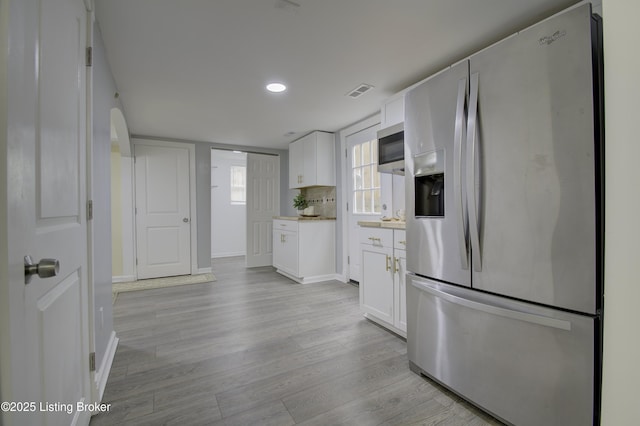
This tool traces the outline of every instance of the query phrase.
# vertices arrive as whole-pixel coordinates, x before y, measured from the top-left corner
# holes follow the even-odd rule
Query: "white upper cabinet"
[[[301,188],[313,186],[335,186],[335,145],[334,134],[325,132],[316,131],[304,137],[293,142],[289,146],[289,186],[291,189],[296,188]]]
[[[384,129],[393,125],[404,122],[404,98],[405,90],[388,98],[382,103],[381,110],[381,121],[380,128]]]

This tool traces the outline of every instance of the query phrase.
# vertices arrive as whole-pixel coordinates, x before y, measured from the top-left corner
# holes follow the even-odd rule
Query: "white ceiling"
[[[481,48],[576,2],[571,0],[295,0],[296,6],[285,0],[95,0],[97,17],[131,134],[260,147],[285,148],[288,143],[313,130],[336,131],[377,112],[383,99]],[[264,86],[274,80],[283,81],[290,88],[283,94],[266,93]],[[375,87],[356,100],[344,96],[362,82]]]

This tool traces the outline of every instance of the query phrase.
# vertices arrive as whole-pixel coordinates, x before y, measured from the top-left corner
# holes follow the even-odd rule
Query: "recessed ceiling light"
[[[280,83],[271,83],[266,86],[266,88],[267,90],[274,93],[278,93],[282,92],[286,90],[286,86],[284,84]]]

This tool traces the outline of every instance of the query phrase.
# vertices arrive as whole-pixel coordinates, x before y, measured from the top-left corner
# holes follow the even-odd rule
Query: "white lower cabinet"
[[[335,220],[297,220],[275,219],[273,223],[273,265],[279,273],[303,284],[335,279]]]
[[[280,270],[288,273],[292,275],[298,275],[298,231],[294,231],[278,229],[274,228],[273,255],[273,266]]]
[[[400,335],[406,338],[406,289],[405,280],[406,268],[405,231],[401,230],[360,227],[361,279],[359,285],[361,309],[367,318],[374,321]]]

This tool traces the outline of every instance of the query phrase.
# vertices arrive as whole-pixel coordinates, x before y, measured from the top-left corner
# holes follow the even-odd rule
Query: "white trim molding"
[[[349,224],[347,206],[347,201],[350,200],[350,191],[347,185],[348,180],[346,177],[350,172],[347,168],[346,155],[340,155],[340,166],[342,173],[342,180],[341,184],[343,197],[343,201],[339,207],[341,215],[344,219],[341,224],[342,226],[342,271],[337,271],[339,276],[343,277],[343,282],[347,282],[349,264],[348,263],[349,250],[348,231]],[[346,153],[347,147],[346,140],[347,136],[351,135],[380,123],[380,114],[379,112],[339,131],[340,143],[340,153]],[[336,244],[340,243],[336,240]]]
[[[119,340],[116,336],[115,331],[112,331],[106,350],[99,369],[95,373],[95,384],[98,391],[98,401],[99,403],[102,399],[109,375]]]
[[[276,269],[276,272],[300,284],[308,284],[324,282],[336,280],[346,283],[346,280],[338,274],[332,274],[320,275],[305,277],[300,278],[280,269]]]
[[[128,282],[132,281],[136,281],[136,275],[124,275],[122,276],[113,276],[112,279],[112,284],[115,283]]]
[[[212,254],[212,259],[226,258],[231,257],[245,256],[246,255],[246,251],[241,251],[237,252],[225,252],[214,254]]]

